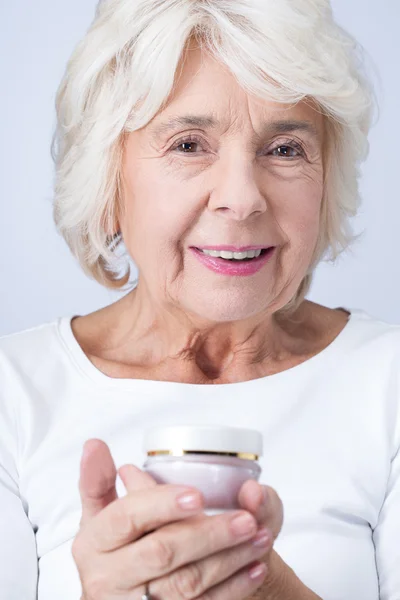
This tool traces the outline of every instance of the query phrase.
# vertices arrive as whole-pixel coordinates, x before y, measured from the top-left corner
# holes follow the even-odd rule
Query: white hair
[[[364,67],[365,52],[358,42],[334,20],[329,0],[176,0],[103,0],[98,5],[93,23],[71,56],[56,97],[57,125],[52,144],[52,154],[56,166],[54,216],[57,227],[85,272],[107,287],[124,287],[129,281],[129,261],[116,251],[123,241],[115,226],[121,194],[120,173],[124,133],[142,128],[159,112],[172,92],[179,63],[192,39],[226,66],[248,93],[287,104],[309,99],[325,115],[328,137],[324,155],[324,190],[319,238],[309,270],[298,291],[296,298],[302,298],[308,290],[315,265],[323,258],[335,258],[353,238],[349,220],[356,214],[360,199],[359,188],[360,164],[369,154],[368,136],[376,99],[373,87]]]

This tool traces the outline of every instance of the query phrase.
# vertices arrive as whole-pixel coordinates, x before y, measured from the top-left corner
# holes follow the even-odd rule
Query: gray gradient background
[[[119,295],[104,289],[83,274],[53,226],[51,204],[53,173],[49,147],[55,120],[54,103],[55,92],[72,49],[94,18],[94,0],[11,0],[0,0],[0,111],[1,125],[0,148],[0,335],[27,328],[63,315],[85,314],[113,301]],[[360,214],[354,222],[355,231],[363,232],[359,241],[333,265],[320,264],[309,298],[332,307],[362,308],[373,315],[394,323],[400,323],[399,243],[400,211],[399,177],[400,167],[400,82],[400,0],[382,0],[375,2],[360,0],[332,0],[333,8],[339,22],[353,34],[366,49],[379,75],[377,92],[381,110],[380,119],[370,133],[371,153],[363,168],[362,189],[364,201]]]

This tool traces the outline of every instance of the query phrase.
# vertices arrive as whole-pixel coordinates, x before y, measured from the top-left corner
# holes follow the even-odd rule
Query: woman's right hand
[[[255,517],[246,511],[238,511],[209,517],[203,514],[203,500],[200,491],[180,486],[157,484],[150,475],[131,465],[126,465],[118,471],[127,490],[127,496],[118,499],[115,486],[117,472],[108,446],[100,440],[91,440],[86,443],[82,459],[79,485],[82,504],[82,517],[79,531],[73,543],[72,554],[78,569],[82,585],[82,600],[140,600],[145,591],[145,584],[149,581],[149,593],[159,600],[190,600],[194,599],[221,600],[241,600],[252,595],[265,580],[266,565],[259,561],[272,547],[272,534],[263,528],[259,530]]]

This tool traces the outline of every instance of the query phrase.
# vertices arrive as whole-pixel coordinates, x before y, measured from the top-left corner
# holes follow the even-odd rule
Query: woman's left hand
[[[240,507],[248,511],[254,515],[259,523],[263,525],[271,531],[274,541],[280,533],[283,522],[283,505],[281,500],[276,491],[271,487],[260,484],[253,480],[248,480],[243,485],[239,493],[238,500]]]
[[[267,528],[270,532],[274,543],[282,528],[284,514],[282,501],[275,490],[271,486],[261,485],[253,480],[248,480],[243,485],[239,493],[238,500],[240,507],[253,514],[256,518],[259,524]],[[264,583],[257,593],[256,598],[262,598],[266,600],[270,597],[278,599],[282,589],[282,599],[288,598],[285,591],[286,569],[290,569],[273,549],[273,544],[264,556],[262,560],[267,566],[267,574]]]
[[[321,598],[311,590],[297,577],[295,573],[271,546],[264,556],[262,560],[267,565],[267,574],[263,583],[251,600],[321,600]],[[240,507],[253,514],[259,523],[271,531],[274,543],[282,528],[284,514],[282,501],[275,490],[268,486],[261,485],[252,480],[247,480],[239,492],[239,501]]]

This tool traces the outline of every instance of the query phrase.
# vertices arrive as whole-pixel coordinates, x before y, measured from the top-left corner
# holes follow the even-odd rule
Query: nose
[[[266,198],[262,195],[253,175],[247,169],[238,167],[235,172],[224,173],[223,183],[214,187],[208,205],[208,209],[228,219],[239,221],[244,221],[252,217],[256,217],[267,211],[267,203]]]

